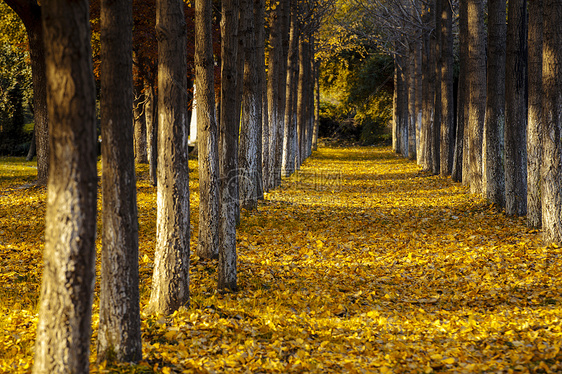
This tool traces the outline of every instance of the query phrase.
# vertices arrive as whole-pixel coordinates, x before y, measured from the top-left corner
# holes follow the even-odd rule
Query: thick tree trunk
[[[467,185],[468,179],[468,154],[467,150],[468,126],[468,73],[468,4],[467,0],[459,0],[459,71],[457,101],[457,122],[455,138],[455,147],[453,161],[453,166],[451,175],[453,181],[460,182]]]
[[[500,207],[505,205],[504,145],[505,111],[505,79],[506,71],[505,67],[506,29],[506,0],[488,0],[488,52],[487,65],[488,73],[486,103],[486,111],[484,127],[483,148],[483,194],[486,199]]]
[[[453,47],[452,12],[452,3],[443,0],[440,19],[441,23],[441,53],[442,57],[440,69],[441,97],[441,113],[440,172],[441,176],[451,175],[454,149],[454,106],[453,83]]]
[[[540,228],[542,224],[540,167],[542,162],[542,148],[543,136],[541,131],[542,105],[542,55],[543,33],[543,0],[529,1],[528,60],[528,112],[527,135],[527,221],[528,227]]]
[[[188,86],[186,73],[187,67],[187,33],[183,10],[183,2],[179,0],[157,0],[156,27],[158,42],[158,166],[156,242],[152,288],[147,311],[168,314],[189,303],[189,261],[190,251],[189,174],[187,140],[188,136],[187,95]]]
[[[219,190],[218,131],[215,113],[214,66],[212,43],[212,0],[196,0],[196,46],[195,57],[197,93],[198,155],[200,204],[199,209],[199,230],[198,255],[202,258],[218,258],[219,252]]]
[[[544,0],[543,47],[543,63],[542,67],[543,79],[543,118],[542,116],[544,146],[542,170],[542,220],[545,244],[551,243],[562,244],[562,2],[555,0]]]
[[[131,0],[115,1],[101,0],[101,98],[102,156],[102,190],[103,206],[102,215],[103,223],[102,240],[98,346],[98,362],[115,359],[119,361],[136,362],[142,358],[138,264],[138,233],[136,183],[133,144],[133,111],[128,110],[133,104],[132,45],[132,4]]]
[[[468,70],[469,78],[468,103],[469,107],[468,128],[468,139],[469,183],[471,192],[480,194],[482,191],[482,156],[483,130],[486,102],[486,65],[485,48],[486,42],[485,27],[484,23],[485,15],[484,9],[486,0],[468,0],[468,26],[469,32],[468,36],[469,52]]]
[[[240,139],[239,160],[240,180],[239,178],[240,206],[243,209],[252,210],[257,209],[258,189],[259,178],[258,169],[261,165],[259,162],[260,157],[258,144],[261,140],[258,128],[261,127],[261,95],[257,71],[258,65],[258,60],[256,44],[255,42],[256,34],[254,18],[254,1],[250,0],[247,8],[242,8],[245,19],[245,29],[241,30],[244,40],[244,70],[242,104]]]
[[[95,272],[96,201],[97,193],[95,106],[95,88],[90,43],[89,6],[88,1],[47,0],[42,3],[47,81],[48,115],[52,122],[50,134],[50,163],[46,219],[43,277],[41,291],[33,373],[88,373],[91,330],[91,313]]]
[[[220,174],[221,203],[220,208],[220,239],[218,273],[218,290],[237,290],[236,216],[237,187],[238,179],[238,144],[240,117],[232,114],[237,114],[236,106],[241,102],[238,98],[238,71],[241,67],[238,63],[238,46],[239,0],[223,0],[222,5],[221,34],[222,41],[221,46],[221,98],[219,143],[220,147],[220,158],[219,162]]]
[[[506,204],[505,208],[506,214],[522,216],[527,214],[527,154],[526,150],[527,136],[527,0],[509,0],[506,57],[506,69],[510,72],[506,76],[506,115],[505,138],[505,168]]]

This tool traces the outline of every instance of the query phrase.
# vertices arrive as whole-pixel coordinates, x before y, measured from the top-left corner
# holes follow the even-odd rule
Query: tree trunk
[[[545,244],[554,243],[562,245],[562,114],[562,2],[554,0],[544,0],[543,47],[543,62],[542,66],[543,80],[543,113],[542,122],[544,145],[542,171],[542,220]]]
[[[527,140],[527,223],[529,227],[536,228],[541,228],[541,193],[540,166],[542,162],[542,148],[543,136],[541,131],[542,91],[542,59],[543,29],[543,0],[529,1],[528,60],[528,107]]]
[[[488,71],[485,120],[484,126],[483,149],[483,194],[486,199],[495,204],[500,208],[505,207],[504,143],[505,113],[505,79],[506,71],[505,67],[506,49],[506,0],[488,0],[488,50],[487,67]]]
[[[258,141],[257,189],[258,199],[264,199],[264,191],[269,191],[269,186],[267,183],[269,171],[269,131],[267,103],[268,105],[267,94],[266,72],[265,61],[265,0],[254,0],[255,4],[254,15],[256,33],[257,47],[257,65],[258,87],[258,101],[260,105],[258,107],[258,120],[259,124],[258,131]]]
[[[197,91],[198,154],[200,199],[199,212],[199,231],[198,254],[201,258],[218,258],[219,252],[219,193],[218,132],[215,113],[214,66],[212,43],[212,0],[196,0],[196,44],[195,59]]]
[[[132,4],[131,0],[117,1],[102,0],[100,21],[101,39],[101,89],[102,165],[102,187],[103,211],[100,294],[98,341],[98,362],[115,359],[119,361],[136,362],[142,358],[142,347],[140,325],[140,310],[138,264],[138,231],[136,185],[133,143],[133,118],[132,111],[127,109],[133,105],[132,46]]]
[[[148,162],[147,147],[147,130],[145,114],[145,94],[143,85],[140,84],[135,87],[133,108],[134,118],[134,147],[135,161],[141,164],[145,164]]]
[[[468,81],[468,5],[467,0],[459,0],[459,71],[457,101],[457,122],[455,138],[455,146],[452,171],[451,175],[453,181],[467,183],[468,181],[468,154],[467,149],[468,127],[468,105],[467,103],[469,86]]]
[[[314,88],[313,90],[314,94],[314,113],[312,141],[312,150],[315,151],[318,149],[318,137],[320,114],[320,86],[319,71],[320,65],[319,61],[316,61],[314,55],[314,46],[313,48],[313,54],[312,58],[314,66],[313,74]]]
[[[50,143],[51,150],[48,183],[43,277],[42,281],[33,373],[88,373],[91,330],[91,314],[95,273],[96,202],[97,194],[95,100],[95,88],[90,41],[89,6],[88,1],[47,0],[42,3],[47,81],[48,115],[51,120]]]
[[[284,123],[285,127],[283,141],[283,157],[282,170],[283,176],[290,176],[295,170],[295,155],[294,142],[296,134],[295,109],[296,109],[295,100],[298,72],[298,44],[299,40],[298,23],[295,12],[291,10],[290,33],[290,40],[288,52],[286,87],[286,97]]]
[[[43,27],[41,15],[41,6],[34,0],[6,0],[6,4],[11,7],[24,23],[28,37],[32,72],[33,90],[33,110],[35,126],[34,129],[34,140],[36,149],[37,161],[37,183],[41,185],[46,185],[49,171],[49,140],[48,121],[47,98],[47,88],[45,56],[45,52],[43,40]]]
[[[434,116],[432,132],[432,172],[435,176],[440,173],[441,130],[442,131],[441,125],[442,121],[441,81],[442,75],[441,69],[442,63],[441,42],[442,38],[441,27],[441,17],[443,0],[434,0],[435,7],[432,16],[434,20],[435,30],[435,37],[431,37],[431,49],[434,54],[434,67],[435,71],[434,76],[435,93],[434,106]]]
[[[423,82],[422,92],[423,104],[422,102],[423,112],[421,134],[421,148],[423,153],[421,166],[425,171],[433,171],[433,165],[432,150],[434,137],[433,136],[434,108],[435,92],[435,65],[434,61],[435,55],[431,40],[432,36],[427,32],[423,38],[423,53],[422,68],[423,72],[422,76]],[[430,9],[426,7],[423,14],[424,19],[424,23],[431,26],[434,19]]]
[[[189,174],[187,140],[188,136],[187,95],[187,32],[183,10],[183,2],[179,0],[157,0],[156,27],[158,43],[158,167],[156,241],[154,268],[151,293],[147,311],[168,314],[189,303],[189,261],[190,251]]]
[[[399,65],[398,56],[394,56],[393,88],[393,104],[392,127],[392,148],[395,153],[399,154],[401,149],[401,140],[400,117],[399,93],[400,81],[400,69]]]
[[[505,158],[506,214],[522,216],[527,214],[527,154],[526,150],[527,138],[527,34],[527,0],[509,0],[506,57],[506,69],[510,72],[506,76],[506,115],[505,138]]]
[[[152,83],[145,79],[144,85],[145,89],[146,104],[145,105],[145,115],[147,138],[147,155],[149,166],[149,177],[152,185],[157,186],[157,156],[158,152],[157,143],[157,136],[158,132],[157,119],[156,115],[157,111],[154,92],[154,87]]]
[[[276,188],[275,176],[279,167],[276,159],[277,151],[280,146],[278,135],[278,128],[281,115],[279,107],[279,70],[281,67],[282,50],[281,25],[281,12],[282,8],[281,3],[269,12],[269,18],[269,53],[267,75],[268,75],[267,84],[268,113],[269,135],[270,135],[268,144],[269,152],[269,165],[270,171],[268,181],[264,183],[271,188]]]
[[[468,103],[468,139],[469,183],[471,192],[477,194],[482,193],[482,156],[483,130],[486,102],[486,62],[485,51],[486,41],[484,20],[485,16],[484,8],[486,0],[468,0],[468,26],[469,32],[468,36],[469,52],[468,70],[469,78]]]
[[[258,127],[261,127],[261,92],[259,91],[257,70],[258,66],[257,55],[257,50],[255,41],[256,35],[254,17],[254,10],[255,4],[253,0],[249,0],[248,7],[241,7],[245,18],[245,29],[241,30],[244,40],[244,72],[240,137],[239,160],[240,180],[239,178],[240,206],[243,209],[252,210],[257,209],[258,187],[258,167],[261,167],[258,156],[259,152],[258,141],[260,141]]]
[[[452,170],[454,143],[454,106],[453,83],[453,47],[452,12],[452,3],[443,0],[441,12],[441,51],[442,59],[440,68],[441,98],[441,132],[440,155],[440,172],[441,176],[446,176],[451,174]]]
[[[238,180],[238,146],[240,117],[232,114],[237,113],[236,106],[241,102],[238,98],[238,70],[242,67],[238,66],[238,46],[239,0],[223,0],[222,5],[221,34],[222,41],[221,46],[221,87],[220,132],[219,136],[220,152],[220,187],[221,191],[220,220],[220,239],[218,271],[218,287],[220,291],[237,289],[236,217],[237,186]]]
[[[409,42],[408,65],[408,147],[409,145],[408,154],[409,159],[414,160],[417,158],[417,149],[416,129],[417,125],[416,120],[417,120],[416,109],[416,98],[417,92],[415,64],[416,52],[416,42]]]
[[[278,81],[278,111],[279,115],[277,119],[277,146],[275,158],[275,186],[280,185],[283,171],[283,162],[285,135],[285,115],[287,103],[286,97],[287,93],[288,63],[290,46],[291,14],[291,0],[280,0],[279,4],[281,17],[280,33],[281,35],[281,47],[278,74],[279,74]]]

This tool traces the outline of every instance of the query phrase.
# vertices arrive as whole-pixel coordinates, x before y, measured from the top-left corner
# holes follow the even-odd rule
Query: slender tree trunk
[[[51,120],[50,148],[56,151],[50,153],[50,163],[45,234],[44,264],[41,291],[33,373],[88,373],[91,330],[91,313],[95,272],[96,201],[97,190],[95,107],[95,87],[90,42],[89,5],[87,1],[47,0],[42,3],[47,81],[48,115]]]
[[[214,70],[214,64],[212,44],[212,0],[196,0],[196,26],[195,61],[196,71],[197,93],[198,151],[200,206],[199,204],[199,231],[198,254],[201,258],[218,258],[219,252],[219,174],[218,151],[218,131],[215,113]]]
[[[278,110],[279,116],[277,126],[277,144],[275,166],[275,186],[280,186],[283,169],[284,141],[285,143],[285,115],[287,103],[287,97],[288,64],[290,45],[291,15],[291,10],[292,0],[280,0],[279,4],[281,17],[281,25],[280,29],[281,39],[281,48],[278,84],[279,99]]]
[[[441,12],[441,49],[442,59],[440,68],[441,96],[441,132],[440,155],[440,175],[445,176],[450,175],[452,171],[452,167],[454,147],[454,106],[453,83],[453,43],[452,20],[452,4],[448,1],[443,1]]]
[[[455,147],[453,161],[453,166],[451,175],[453,181],[467,183],[469,179],[468,170],[468,154],[467,150],[468,124],[468,106],[467,102],[468,96],[468,10],[468,0],[459,0],[459,71],[457,101],[457,125],[455,137]]]
[[[267,89],[268,107],[269,117],[268,115],[269,133],[270,136],[268,145],[269,151],[269,164],[270,172],[268,177],[267,185],[271,188],[276,187],[275,177],[279,168],[276,157],[278,148],[281,147],[278,136],[279,133],[278,128],[281,115],[279,105],[279,97],[280,93],[278,89],[282,54],[281,21],[281,4],[272,9],[269,14],[270,19],[269,30],[269,49]]]
[[[285,118],[284,123],[285,127],[283,141],[283,161],[282,166],[283,176],[290,176],[295,170],[295,155],[294,142],[296,134],[295,121],[295,97],[297,84],[298,70],[298,46],[299,38],[298,27],[295,13],[291,12],[290,40],[288,54],[286,88]]]
[[[484,197],[501,208],[505,205],[504,145],[505,111],[505,80],[506,70],[505,66],[506,52],[506,0],[488,0],[488,50],[487,67],[488,71],[485,121],[484,125],[483,150],[483,193]]]
[[[258,142],[261,140],[258,128],[261,127],[261,95],[257,71],[258,65],[258,61],[257,50],[255,41],[256,37],[256,33],[254,19],[254,1],[250,0],[248,8],[244,9],[245,23],[246,29],[241,31],[244,38],[244,71],[240,139],[239,160],[240,178],[239,182],[240,200],[240,204],[241,208],[249,210],[257,209],[258,187],[259,180],[258,169],[261,165],[259,161],[260,158]]]
[[[417,155],[416,142],[417,144],[416,133],[417,121],[416,108],[416,96],[417,92],[416,81],[415,61],[416,55],[416,46],[415,42],[409,42],[408,65],[408,111],[409,115],[408,122],[408,157],[412,160],[416,159]]]
[[[522,216],[527,214],[527,154],[526,150],[527,138],[527,0],[509,0],[508,19],[506,68],[510,73],[506,75],[506,115],[505,138],[505,156],[506,214]]]
[[[257,47],[256,54],[257,52],[258,92],[258,100],[259,104],[258,111],[259,118],[258,137],[258,163],[257,167],[258,171],[257,176],[258,199],[264,199],[264,192],[269,190],[268,178],[269,174],[269,136],[267,88],[265,58],[265,0],[254,0],[255,4],[254,16],[256,33]]]
[[[400,77],[398,56],[394,56],[394,63],[393,84],[394,88],[393,93],[393,105],[392,128],[392,148],[395,153],[400,153],[401,147],[401,141],[400,116],[399,93],[400,81]]]
[[[528,175],[527,184],[527,223],[529,227],[540,228],[542,224],[540,168],[542,161],[542,148],[543,136],[541,131],[542,105],[542,59],[543,29],[543,0],[529,1],[528,60],[528,82],[529,86],[528,99],[527,150],[527,171]]]
[[[158,42],[158,164],[156,243],[151,293],[147,311],[168,314],[189,303],[189,261],[190,251],[189,174],[187,140],[188,136],[187,93],[188,88],[186,72],[187,68],[187,32],[183,10],[183,2],[179,0],[157,0],[156,27]]]
[[[147,146],[147,130],[145,114],[146,114],[145,107],[146,100],[143,84],[137,84],[135,90],[134,96],[135,95],[133,107],[134,119],[134,144],[135,160],[137,163],[144,164],[148,163]]]
[[[562,244],[562,114],[562,2],[554,0],[544,0],[543,47],[543,63],[542,67],[543,85],[543,113],[542,122],[544,146],[543,161],[541,172],[542,176],[542,220],[545,244],[551,243]]]
[[[432,132],[432,173],[437,176],[440,172],[441,128],[442,109],[441,92],[441,70],[442,62],[441,43],[442,35],[440,18],[441,20],[442,4],[443,0],[433,0],[435,7],[432,16],[435,27],[435,37],[431,37],[431,49],[434,55],[433,68],[435,69],[434,78],[435,76],[434,85],[435,85],[434,92],[435,96],[434,103],[434,118]]]
[[[468,68],[469,80],[469,92],[468,103],[469,107],[468,128],[468,141],[470,178],[470,189],[472,193],[482,193],[482,157],[483,129],[486,101],[486,67],[485,46],[486,41],[484,20],[485,16],[484,8],[486,0],[468,0],[468,24],[469,32],[468,36],[469,50],[469,64]]]
[[[232,113],[237,113],[236,106],[241,102],[237,99],[238,91],[238,46],[239,0],[223,0],[222,5],[221,34],[222,41],[221,46],[221,100],[219,145],[220,143],[220,190],[221,194],[220,217],[220,239],[218,273],[218,290],[237,290],[237,285],[236,220],[237,183],[238,163],[238,145],[240,118]]]
[[[434,58],[435,60],[435,50],[432,46],[432,37],[429,33],[425,33],[423,43],[423,59],[422,63],[423,75],[423,85],[422,89],[423,105],[423,112],[421,138],[423,155],[422,160],[422,168],[427,171],[433,171],[433,164],[432,149],[434,146],[434,139],[433,132],[435,108],[435,83],[435,71],[436,73]],[[430,25],[434,25],[434,16],[431,9],[425,7],[423,15],[425,24]]]
[[[408,73],[409,67],[406,48],[402,47],[400,50],[401,57],[399,59],[399,72],[398,99],[399,121],[399,125],[401,137],[400,144],[400,152],[403,157],[408,158],[409,144],[409,131],[408,118],[409,114],[408,109],[409,108],[408,103]]]
[[[319,129],[320,107],[320,86],[319,71],[320,65],[319,61],[316,61],[314,55],[314,47],[313,49],[313,53],[314,75],[313,79],[314,81],[314,113],[312,141],[312,150],[315,151],[318,149],[318,133]]]
[[[144,83],[145,89],[146,102],[145,107],[145,114],[147,137],[147,154],[149,166],[149,177],[152,185],[157,186],[157,153],[158,155],[157,140],[158,128],[156,118],[156,106],[153,84],[146,79]]]
[[[98,362],[115,359],[119,361],[136,362],[142,358],[142,347],[140,325],[140,309],[138,263],[138,233],[136,183],[133,144],[133,111],[125,109],[133,106],[132,39],[133,20],[131,0],[113,1],[101,0],[101,98],[102,156],[102,189],[103,205],[102,216],[103,222],[101,264],[100,297],[100,317],[98,333]]]
[[[416,88],[415,101],[416,123],[415,135],[416,139],[416,159],[418,165],[422,165],[423,156],[421,135],[422,129],[423,107],[423,100],[422,93],[423,89],[422,68],[422,42],[421,35],[418,35],[415,44],[415,82]]]

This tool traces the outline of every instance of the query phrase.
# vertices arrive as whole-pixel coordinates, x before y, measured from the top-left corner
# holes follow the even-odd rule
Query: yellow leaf
[[[443,359],[441,362],[444,364],[453,364],[455,363],[455,359],[453,358],[446,358],[448,359]]]

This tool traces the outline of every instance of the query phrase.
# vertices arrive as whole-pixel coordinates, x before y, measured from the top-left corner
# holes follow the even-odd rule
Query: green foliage
[[[0,154],[21,154],[25,153],[27,146],[24,144],[29,141],[30,136],[23,131],[26,120],[25,115],[25,110],[31,100],[32,90],[31,70],[27,61],[28,57],[28,52],[8,44],[4,44],[0,49]]]
[[[386,55],[374,53],[365,47],[361,50],[357,48],[339,51],[323,62],[320,84],[324,101],[321,105],[320,137],[332,137],[354,141],[360,141],[364,144],[373,144],[386,141],[389,133],[389,122],[391,118],[392,98],[390,93],[392,89],[392,59]]]

